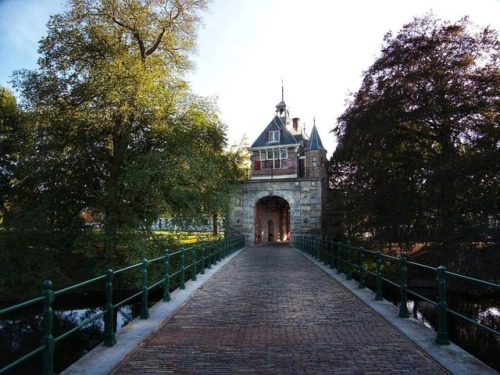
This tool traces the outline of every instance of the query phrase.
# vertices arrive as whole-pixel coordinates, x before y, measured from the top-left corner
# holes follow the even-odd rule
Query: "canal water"
[[[9,316],[0,321],[0,368],[20,357],[28,351],[38,346],[42,337],[42,305],[20,315]],[[500,337],[483,331],[448,314],[449,339],[490,366],[500,372]],[[57,374],[103,341],[104,324],[102,319],[89,324],[82,329],[57,343],[55,351],[55,370]],[[103,295],[86,295],[65,299],[64,305],[55,303],[54,338],[74,327],[96,313],[101,312],[104,299]],[[474,297],[449,293],[448,298],[448,307],[460,313],[500,332],[500,304],[497,296]],[[432,305],[421,301],[409,299],[407,307],[411,314],[433,330],[437,326],[437,315]],[[115,326],[118,331],[140,314],[140,301],[134,302],[115,310]],[[33,359],[11,371],[7,374],[41,374],[42,364],[41,355]],[[398,306],[399,296],[397,290],[384,290],[384,297]],[[150,301],[161,301],[161,290],[150,296]],[[432,295],[435,291],[418,291],[433,301]]]
[[[447,323],[449,340],[491,367],[500,372],[500,336],[486,331],[477,327],[473,324],[448,313],[447,318]],[[447,293],[447,307],[452,310],[476,322],[500,332],[500,301],[498,297],[493,295],[473,296],[457,293]],[[428,327],[436,331],[438,326],[438,315],[435,306],[426,301],[408,298],[407,307],[410,314]],[[384,298],[391,301],[394,305],[399,306],[399,291],[391,291],[393,292],[384,294]],[[430,300],[437,301],[437,296],[430,295],[435,291],[430,290],[426,291],[421,290],[417,292]]]
[[[16,360],[39,346],[43,335],[43,321],[42,317],[43,305],[39,304],[23,310],[21,314],[15,313],[4,317],[0,321],[0,368]],[[102,311],[105,299],[105,295],[97,294],[75,296],[65,296],[64,301],[56,299],[53,306],[54,314],[53,336],[57,337]],[[56,343],[54,359],[55,372],[59,373],[102,342],[104,331],[104,322],[102,318],[89,323],[81,329]],[[115,326],[118,331],[140,314],[140,298],[125,305],[115,309]],[[42,374],[42,355],[36,355],[31,359],[9,371],[7,374],[23,375],[28,374]],[[159,291],[151,294],[151,301],[158,301],[162,298]]]

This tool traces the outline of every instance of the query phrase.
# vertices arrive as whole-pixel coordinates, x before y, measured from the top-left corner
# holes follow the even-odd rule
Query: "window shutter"
[[[261,162],[259,161],[255,161],[255,165],[254,169],[256,170],[260,170],[261,168]]]

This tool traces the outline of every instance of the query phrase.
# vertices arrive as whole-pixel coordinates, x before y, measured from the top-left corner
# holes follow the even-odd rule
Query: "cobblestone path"
[[[262,245],[245,249],[210,279],[152,335],[139,346],[119,365],[113,370],[112,374],[323,374],[448,374],[442,367],[353,294],[298,252],[283,245]]]

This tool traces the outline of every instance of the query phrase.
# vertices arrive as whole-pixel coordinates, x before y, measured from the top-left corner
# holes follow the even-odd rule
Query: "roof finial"
[[[284,87],[283,76],[281,81],[282,85],[282,102],[284,102]]]

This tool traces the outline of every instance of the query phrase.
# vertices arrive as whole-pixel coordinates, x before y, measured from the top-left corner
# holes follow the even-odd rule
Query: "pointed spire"
[[[287,107],[284,101],[284,89],[283,78],[282,80],[282,98],[281,102],[276,105],[276,115],[281,118],[284,124],[288,125],[289,122],[288,113]]]
[[[322,144],[319,134],[317,130],[315,122],[315,117],[313,121],[313,126],[311,132],[311,134],[305,151],[318,150],[326,151],[326,150]]]

